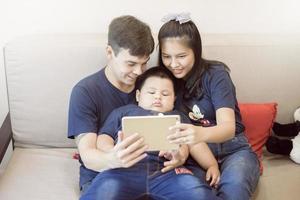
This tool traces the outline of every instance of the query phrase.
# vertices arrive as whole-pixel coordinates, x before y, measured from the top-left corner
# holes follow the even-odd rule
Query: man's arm
[[[97,134],[95,133],[83,133],[83,136],[77,136],[81,138],[77,140],[77,144],[80,156],[86,168],[96,171],[102,171],[101,169],[107,168],[106,167],[109,159],[109,155],[106,153],[99,150],[96,145],[97,143]]]
[[[138,134],[134,134],[131,136],[123,140],[119,140],[119,142],[113,147],[114,142],[112,138],[106,135],[101,135],[99,136],[95,133],[87,133],[82,136],[78,142],[78,147],[79,153],[84,164],[87,168],[99,172],[107,169],[123,167],[129,167],[133,165],[141,160],[146,157],[145,150],[146,152],[147,147],[144,143],[144,140]],[[98,141],[100,143],[104,142],[106,147],[111,147],[110,150],[103,149],[104,146],[99,149],[97,147],[97,136],[99,137]],[[101,145],[99,143],[99,148]]]

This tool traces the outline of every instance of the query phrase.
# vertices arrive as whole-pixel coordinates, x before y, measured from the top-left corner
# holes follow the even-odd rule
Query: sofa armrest
[[[12,139],[12,133],[11,122],[9,113],[8,113],[0,129],[0,163],[1,163],[7,149],[9,144]]]

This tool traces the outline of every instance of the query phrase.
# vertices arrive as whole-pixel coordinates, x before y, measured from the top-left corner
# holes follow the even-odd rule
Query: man
[[[108,153],[104,153],[96,148],[97,134],[108,115],[114,109],[127,104],[134,102],[135,93],[134,92],[134,86],[136,79],[143,71],[146,67],[146,64],[154,48],[154,41],[149,26],[132,16],[121,16],[113,20],[109,26],[108,39],[108,44],[106,48],[107,60],[107,66],[98,72],[83,79],[78,83],[73,88],[70,100],[68,130],[68,137],[76,140],[80,156],[80,188],[82,192],[87,189],[98,172],[104,169],[122,167],[130,167],[145,157],[146,145],[138,139],[139,135],[130,137],[118,143],[113,150]]]
[[[133,135],[121,141],[109,152],[100,151],[96,146],[98,132],[110,112],[116,108],[134,102],[135,96],[134,86],[136,79],[146,68],[146,64],[154,48],[154,41],[149,26],[132,16],[121,16],[113,20],[109,26],[108,39],[108,44],[106,48],[107,60],[107,64],[105,68],[94,74],[85,78],[75,85],[71,93],[69,112],[68,137],[76,140],[80,156],[80,188],[82,193],[88,188],[97,174],[105,169],[120,168],[129,168],[146,157],[145,151],[147,147],[138,135]],[[165,162],[162,171],[165,172],[183,164],[188,157],[189,153],[187,148],[181,147],[168,162]]]

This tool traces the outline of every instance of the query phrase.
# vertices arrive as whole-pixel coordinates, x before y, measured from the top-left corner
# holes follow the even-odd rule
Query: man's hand
[[[104,134],[99,135],[99,136],[95,133],[86,133],[78,142],[78,149],[82,160],[85,166],[89,169],[100,172],[109,169],[123,167],[129,167],[133,165],[141,160],[146,157],[145,151],[148,147],[144,143],[143,139],[137,134],[133,134],[133,135],[123,140],[122,137],[122,133],[118,133],[119,137],[118,143],[114,146],[114,141],[111,137]]]
[[[117,143],[109,153],[111,154],[111,160],[110,165],[109,163],[110,168],[118,168],[120,167],[127,168],[132,166],[146,157],[148,155],[144,152],[146,151],[148,147],[144,142],[144,138],[141,137],[136,133],[124,139],[123,138],[123,134],[120,130],[118,133],[118,141]]]
[[[164,162],[164,168],[160,171],[163,172],[163,173],[173,169],[184,164],[189,155],[188,145],[182,145],[181,146],[178,150],[168,151],[161,151],[159,152],[159,156],[162,157],[162,156],[165,158],[169,160],[169,161]]]

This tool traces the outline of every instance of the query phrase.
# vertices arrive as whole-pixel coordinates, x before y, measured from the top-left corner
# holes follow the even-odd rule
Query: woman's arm
[[[170,128],[175,133],[169,136],[168,135],[168,139],[171,143],[184,144],[193,144],[201,142],[220,143],[230,139],[234,137],[235,133],[235,114],[233,109],[229,108],[219,108],[216,112],[216,120],[217,124],[216,126],[208,127],[197,126],[190,124],[178,124]]]
[[[235,121],[235,114],[233,109],[229,108],[219,108],[216,112],[216,120],[217,126],[207,127],[196,126],[198,135],[199,135],[198,140],[199,141],[201,141],[202,139],[201,135],[203,135],[203,139],[204,142],[215,143],[221,143],[230,139],[234,137],[235,133],[236,122]]]

